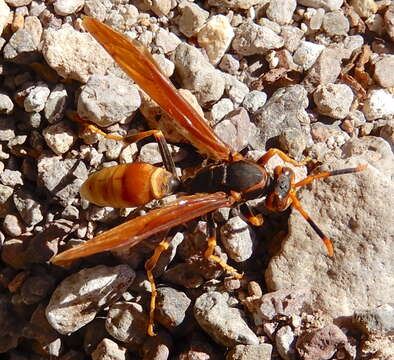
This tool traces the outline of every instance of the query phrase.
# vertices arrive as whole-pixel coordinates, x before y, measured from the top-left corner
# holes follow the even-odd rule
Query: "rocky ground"
[[[394,90],[394,4],[388,0],[218,0],[196,1],[166,0],[0,0],[0,43],[2,48],[0,106],[0,214],[3,220],[0,235],[0,353],[8,359],[202,359],[341,359],[394,360]],[[73,111],[109,132],[124,135],[151,127],[163,129],[180,173],[186,176],[189,166],[196,167],[203,159],[174,128],[173,123],[116,65],[112,59],[83,28],[81,16],[90,15],[146,45],[160,66],[197,110],[204,114],[218,136],[249,159],[258,159],[268,147],[278,147],[297,160],[309,158],[308,165],[297,169],[299,179],[310,173],[369,164],[364,172],[316,181],[297,192],[304,208],[333,242],[335,254],[330,259],[321,240],[297,211],[266,215],[263,227],[253,227],[233,209],[224,208],[215,212],[219,243],[215,253],[245,275],[238,281],[202,257],[206,244],[206,222],[197,219],[170,232],[171,244],[155,268],[158,291],[155,338],[145,334],[151,289],[143,267],[160,237],[144,241],[129,251],[115,251],[91,256],[62,269],[49,263],[52,256],[163,203],[159,200],[140,209],[99,208],[80,198],[78,189],[90,174],[99,168],[137,160],[155,164],[162,162],[154,140],[127,145],[84,130],[66,115]],[[250,202],[256,212],[265,212],[259,199]],[[270,171],[282,161],[274,158],[266,167]]]

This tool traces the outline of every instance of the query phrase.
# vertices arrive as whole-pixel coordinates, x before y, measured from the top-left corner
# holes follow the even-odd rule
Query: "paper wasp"
[[[56,264],[63,265],[78,258],[121,247],[131,247],[153,235],[209,213],[221,207],[243,203],[249,199],[260,197],[264,199],[266,208],[273,212],[281,212],[292,206],[299,211],[323,241],[330,256],[333,256],[333,247],[330,241],[302,208],[296,196],[296,189],[309,183],[316,179],[362,171],[367,167],[363,166],[311,175],[296,184],[294,173],[290,168],[278,166],[271,175],[263,167],[272,156],[277,155],[286,162],[299,166],[304,164],[292,159],[278,149],[271,149],[256,162],[248,161],[220,140],[204,120],[180,94],[170,81],[161,71],[151,55],[143,46],[106,26],[93,18],[84,17],[84,26],[108,52],[118,64],[174,121],[174,127],[202,153],[214,161],[211,165],[201,168],[194,177],[181,181],[176,175],[175,166],[162,133],[156,129],[123,138],[109,135],[81,120],[83,124],[108,137],[128,142],[133,142],[153,134],[158,142],[166,170],[144,163],[135,163],[120,165],[100,170],[89,177],[81,189],[81,195],[93,203],[104,206],[123,207],[138,206],[175,192],[182,192],[190,194],[182,196],[168,205],[126,222],[101,234],[81,245],[56,255],[51,261]],[[148,334],[153,335],[153,322],[156,292],[152,271],[162,251],[168,247],[168,240],[163,240],[155,250],[153,255],[145,265],[152,289]],[[217,239],[211,231],[205,255],[207,258],[218,263],[227,271],[236,276],[240,276],[236,271],[213,254]],[[258,226],[261,222],[258,217],[249,216],[252,223]]]

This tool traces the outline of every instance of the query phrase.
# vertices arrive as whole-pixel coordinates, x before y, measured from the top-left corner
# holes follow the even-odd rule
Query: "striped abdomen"
[[[95,204],[101,206],[110,206],[116,208],[133,207],[143,205],[154,199],[159,199],[174,192],[179,185],[178,180],[169,172],[164,169],[145,163],[131,163],[105,168],[94,173],[87,179],[80,189],[80,193],[82,197]]]

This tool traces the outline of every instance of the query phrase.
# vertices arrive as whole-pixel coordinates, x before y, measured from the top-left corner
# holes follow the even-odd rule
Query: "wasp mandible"
[[[316,179],[362,171],[367,165],[311,175],[296,183],[294,173],[289,167],[279,166],[275,168],[273,174],[268,173],[264,166],[276,154],[283,160],[297,167],[305,164],[295,161],[278,149],[270,149],[256,162],[247,160],[219,139],[204,120],[182,96],[167,77],[162,72],[147,49],[137,42],[130,39],[93,18],[85,17],[83,21],[84,26],[134,81],[146,93],[173,119],[175,128],[202,154],[214,161],[210,165],[202,167],[194,176],[183,181],[176,175],[175,166],[163,134],[158,130],[152,130],[140,133],[124,138],[106,134],[96,127],[79,118],[75,119],[90,129],[107,137],[127,142],[134,142],[149,136],[154,136],[159,145],[165,169],[145,163],[134,163],[119,165],[103,169],[91,175],[83,185],[80,192],[82,197],[97,205],[117,207],[133,207],[142,205],[154,199],[160,199],[167,195],[180,192],[190,194],[182,196],[170,204],[128,221],[97,236],[83,244],[70,249],[53,257],[51,261],[56,264],[63,265],[75,259],[122,247],[131,247],[153,235],[167,230],[198,217],[205,215],[221,207],[239,205],[250,199],[262,198],[267,209],[272,212],[281,212],[292,206],[298,210],[322,240],[330,257],[334,254],[332,243],[303,209],[296,196],[296,189],[310,183]],[[152,273],[154,267],[161,254],[169,245],[168,240],[163,240],[155,250],[153,256],[147,261],[145,266],[152,289],[148,328],[148,335],[155,335],[153,330],[156,288]],[[235,276],[241,277],[235,270],[213,254],[217,239],[211,231],[204,256],[220,265],[225,270]],[[261,218],[250,213],[247,217],[255,225],[261,225]]]

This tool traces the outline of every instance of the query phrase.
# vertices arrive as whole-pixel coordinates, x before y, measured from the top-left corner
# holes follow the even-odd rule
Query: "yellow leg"
[[[291,158],[283,152],[281,150],[274,148],[272,148],[267,151],[258,161],[258,163],[264,166],[274,155],[278,155],[282,160],[291,164],[295,166],[301,166],[305,165],[308,161],[308,159],[306,159],[300,162],[298,162]]]
[[[171,237],[160,242],[154,251],[153,255],[146,261],[145,266],[146,271],[148,279],[151,285],[151,295],[149,317],[147,330],[148,336],[155,336],[156,334],[154,331],[154,313],[156,305],[157,290],[153,274],[152,272],[159,259],[162,252],[168,249],[171,239]]]
[[[226,271],[235,277],[235,278],[240,279],[242,278],[242,274],[239,274],[236,269],[227,264],[221,259],[217,256],[213,255],[214,250],[217,244],[216,239],[214,236],[210,236],[208,240],[208,246],[205,252],[204,251],[204,256],[208,259],[213,261],[217,263]]]

